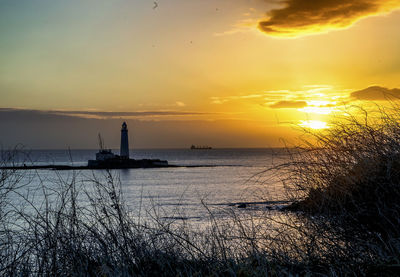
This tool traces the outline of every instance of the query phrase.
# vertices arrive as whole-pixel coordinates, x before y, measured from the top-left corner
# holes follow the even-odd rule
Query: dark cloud
[[[33,113],[38,114],[59,115],[81,117],[95,117],[106,118],[129,117],[153,117],[158,116],[156,117],[169,116],[187,116],[206,115],[211,113],[192,112],[184,111],[153,111],[131,112],[116,112],[94,111],[80,111],[76,110],[74,111],[52,110],[31,110],[8,108],[0,108],[0,112],[10,112]]]
[[[311,33],[323,32],[328,30],[347,27],[364,17],[381,13],[387,12],[400,7],[400,1],[388,0],[390,1],[376,0],[282,0],[283,8],[271,10],[267,15],[267,19],[259,22],[259,29],[264,32],[270,35],[281,36],[296,36]]]
[[[307,106],[307,102],[303,101],[279,101],[269,106],[272,108],[280,109],[281,108],[303,108]]]
[[[395,100],[400,99],[400,89],[397,88],[391,89],[379,86],[372,86],[365,89],[357,91],[352,92],[350,96],[354,99],[359,100],[368,100],[372,101],[389,100]]]
[[[11,148],[19,144],[25,145],[26,149],[98,149],[97,137],[100,132],[107,148],[119,149],[120,129],[123,121],[127,122],[129,130],[129,136],[131,149],[144,148],[188,148],[191,144],[202,145],[210,145],[214,147],[263,147],[280,145],[280,138],[285,127],[276,127],[273,120],[270,126],[266,128],[264,119],[259,122],[232,120],[195,120],[189,116],[183,120],[176,120],[170,117],[159,120],[143,120],[136,118],[121,119],[114,117],[100,118],[71,116],[49,113],[44,111],[15,109],[0,109],[0,149]]]

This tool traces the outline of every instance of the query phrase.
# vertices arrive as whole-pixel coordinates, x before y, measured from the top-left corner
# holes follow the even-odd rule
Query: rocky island
[[[53,165],[16,165],[0,167],[0,169],[22,170],[43,169],[66,170],[72,170],[79,169],[77,170],[94,169],[119,169],[142,168],[152,168],[177,167],[173,165],[169,165],[167,160],[153,159],[131,159],[129,153],[129,147],[128,130],[126,122],[123,122],[121,130],[120,156],[115,154],[109,149],[104,149],[103,141],[99,134],[99,147],[100,147],[95,160],[89,160],[87,166]]]

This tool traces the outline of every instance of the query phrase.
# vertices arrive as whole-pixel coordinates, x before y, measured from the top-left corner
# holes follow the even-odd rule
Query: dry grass
[[[261,214],[241,213],[235,208],[226,211],[225,220],[218,220],[208,206],[204,203],[204,212],[210,217],[207,226],[200,230],[182,221],[165,220],[154,211],[148,211],[153,220],[134,219],[124,202],[119,180],[109,171],[100,180],[94,177],[84,186],[80,185],[73,172],[66,180],[59,176],[56,184],[50,188],[43,183],[36,189],[41,191],[42,199],[39,204],[28,194],[20,193],[24,178],[19,171],[0,170],[0,275],[9,276],[230,276],[291,276],[396,275],[400,264],[399,214],[400,162],[400,120],[396,113],[386,113],[381,110],[374,119],[369,112],[360,117],[348,116],[323,133],[309,133],[313,138],[313,144],[307,143],[302,147],[289,149],[290,161],[270,169],[267,174],[274,173],[281,175],[289,195],[295,202],[287,212],[265,211]],[[8,164],[13,161],[14,151],[3,151],[3,162]]]
[[[325,244],[329,251],[322,251],[324,257],[329,257],[329,263],[334,264],[341,260],[349,264],[358,265],[372,271],[377,267],[383,268],[389,272],[399,269],[400,247],[400,114],[394,105],[391,109],[385,110],[378,108],[368,111],[359,107],[332,124],[332,128],[320,133],[308,133],[312,138],[313,143],[306,143],[302,146],[291,150],[291,161],[278,167],[281,172],[286,172],[284,181],[288,191],[294,202],[288,209],[297,212],[301,212],[305,219],[307,230],[316,234],[315,238]],[[321,252],[322,247],[315,248]]]

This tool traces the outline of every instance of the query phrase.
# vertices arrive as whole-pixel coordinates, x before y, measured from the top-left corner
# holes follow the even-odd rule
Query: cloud
[[[259,29],[269,35],[275,36],[294,37],[307,34],[325,32],[330,30],[348,27],[354,23],[365,17],[385,13],[400,7],[400,2],[396,0],[318,0],[283,0],[284,7],[269,11],[265,20],[260,21],[258,25]]]
[[[9,112],[20,112],[33,114],[50,115],[55,115],[68,116],[88,118],[115,118],[126,117],[130,118],[151,117],[157,117],[180,116],[191,116],[208,115],[211,113],[200,112],[182,111],[151,111],[129,112],[118,112],[96,111],[91,111],[67,110],[30,110],[26,109],[6,108],[0,108],[0,113]]]
[[[229,101],[239,100],[243,100],[256,99],[261,98],[265,96],[265,93],[261,94],[252,94],[235,96],[217,97],[212,97],[209,99],[213,100],[210,102],[213,104],[222,104]]]
[[[400,99],[400,89],[396,88],[390,89],[384,87],[378,86],[372,86],[365,89],[357,91],[355,91],[350,94],[351,98],[358,100],[368,100],[372,101],[389,100],[393,100]]]
[[[247,32],[256,30],[257,24],[258,26],[259,17],[257,18],[252,18],[244,19],[239,21],[230,29],[222,32],[218,32],[214,33],[214,36],[219,37],[223,36],[232,35],[240,33],[247,33]]]
[[[184,102],[178,101],[176,102],[176,106],[181,107],[187,106],[186,105]]]
[[[272,108],[278,109],[285,108],[303,108],[307,106],[307,102],[305,101],[280,101],[275,103],[269,106]]]
[[[183,120],[168,117],[163,120],[142,120],[138,118],[130,118],[121,120],[120,118],[87,118],[54,114],[38,110],[8,109],[0,109],[0,147],[4,149],[12,148],[19,144],[25,145],[26,149],[97,149],[97,137],[100,132],[108,148],[119,149],[120,133],[120,126],[124,120],[128,124],[131,149],[146,148],[188,148],[191,144],[208,145],[215,147],[253,147],[282,146],[279,139],[283,134],[294,134],[286,127],[276,126],[275,120],[267,121],[263,119],[258,121],[229,119],[215,120],[188,117]],[[54,162],[45,154],[42,159],[47,159],[49,163]],[[80,156],[73,156],[74,161],[81,159]],[[68,152],[64,151],[68,157]]]
[[[302,108],[309,106],[320,108],[329,108],[337,105],[337,102],[344,98],[348,99],[349,93],[347,90],[334,90],[332,86],[326,85],[307,85],[298,90],[266,90],[261,92],[242,95],[235,95],[219,97],[218,96],[210,97],[212,104],[223,104],[234,101],[242,103],[250,104],[279,109],[280,108]]]
[[[284,90],[286,91],[267,91],[262,93],[252,94],[242,95],[230,96],[220,97],[216,96],[214,97],[210,97],[212,105],[213,104],[223,104],[229,101],[246,100],[258,101],[259,99],[260,104],[264,100],[270,99],[274,99],[278,98],[279,99],[285,96],[289,91]]]

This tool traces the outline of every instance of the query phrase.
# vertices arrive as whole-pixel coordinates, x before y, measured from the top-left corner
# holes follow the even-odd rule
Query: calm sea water
[[[246,202],[257,203],[250,206],[248,209],[261,209],[266,207],[266,203],[258,203],[271,200],[278,201],[269,203],[268,205],[278,205],[280,201],[286,200],[281,185],[275,177],[264,171],[273,165],[282,162],[285,158],[284,151],[277,149],[219,149],[205,150],[171,149],[169,150],[135,150],[130,153],[131,157],[136,159],[155,158],[166,160],[171,164],[184,166],[175,168],[113,170],[112,174],[121,181],[124,200],[136,216],[148,217],[152,212],[165,217],[176,218],[183,218],[194,221],[201,221],[207,217],[204,207],[204,203],[216,210],[237,207],[238,203]],[[44,183],[49,188],[56,186],[60,179],[68,181],[75,176],[79,184],[84,187],[87,182],[95,177],[101,181],[105,181],[105,172],[101,170],[62,171],[46,170],[24,172],[24,182],[29,183],[29,189],[28,193],[40,203],[40,193],[34,189]],[[49,164],[86,165],[88,159],[94,159],[96,150],[38,150],[29,152],[27,156],[19,157],[20,162],[39,164]],[[184,167],[186,166],[200,166],[198,167]]]

